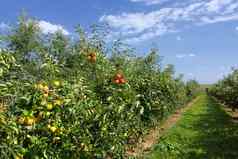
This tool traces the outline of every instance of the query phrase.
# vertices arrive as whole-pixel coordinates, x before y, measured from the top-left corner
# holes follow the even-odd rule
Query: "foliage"
[[[221,80],[216,84],[209,90],[209,93],[218,99],[223,102],[227,105],[232,107],[234,111],[237,107],[238,109],[238,69],[233,69],[233,72],[226,77],[222,80]]]
[[[7,38],[9,46],[6,50],[0,52],[0,89],[1,103],[6,109],[0,110],[0,158],[107,158],[124,158],[125,145],[134,141],[156,123],[190,100],[194,95],[197,85],[194,81],[186,84],[179,78],[175,79],[171,68],[162,70],[159,63],[160,59],[155,49],[145,57],[131,56],[131,49],[121,43],[116,42],[111,49],[106,49],[105,42],[101,38],[102,30],[98,31],[94,27],[91,35],[87,36],[79,26],[76,31],[79,35],[78,41],[71,41],[60,32],[44,36],[40,31],[36,21],[21,17],[19,24]],[[107,50],[112,50],[112,55],[108,54]]]

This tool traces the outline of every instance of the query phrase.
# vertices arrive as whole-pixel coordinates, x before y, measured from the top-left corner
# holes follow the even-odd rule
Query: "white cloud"
[[[132,37],[125,39],[125,42],[131,43],[129,44],[136,43],[142,41],[148,40],[155,37],[155,36],[159,36],[164,34],[168,32],[173,32],[173,30],[167,30],[169,29],[164,26],[160,25],[161,26],[157,26],[157,28],[153,28],[153,30],[149,31],[147,31],[147,32],[134,37],[135,38],[130,38]]]
[[[147,29],[151,29],[155,26],[156,27],[160,27],[164,24],[161,23],[161,25],[157,25],[160,21],[160,20],[164,19],[168,14],[169,17],[169,11],[170,13],[171,9],[161,9],[163,10],[147,13],[122,13],[121,15],[115,16],[114,15],[102,16],[99,21],[102,22],[108,22],[109,25],[114,28],[119,28],[123,31],[126,31],[130,33],[136,33],[141,32]]]
[[[177,53],[176,58],[185,58],[186,56],[186,54],[178,54]]]
[[[176,58],[181,59],[189,57],[195,57],[197,55],[193,54],[178,54],[177,53]]]
[[[235,29],[238,31],[238,25]]]
[[[210,24],[214,23],[223,22],[234,20],[238,20],[238,14],[233,15],[221,16],[214,17],[212,18],[206,17],[202,17],[201,20],[201,24]]]
[[[118,15],[105,15],[100,18],[100,22],[104,22],[109,24],[113,28],[114,32],[114,37],[120,36],[128,41],[138,42],[151,39],[168,33],[175,32],[181,30],[185,26],[184,23],[186,23],[186,26],[192,26],[205,25],[213,23],[223,22],[235,20],[238,20],[238,4],[237,0],[192,0],[185,3],[173,3],[170,7],[162,8],[148,12],[127,13],[123,13]],[[136,2],[144,2],[148,4],[158,3],[162,1],[156,0],[130,0]]]
[[[181,41],[182,40],[181,36],[177,36],[176,39],[177,41]]]
[[[238,7],[238,2],[236,2],[231,4],[226,8],[225,12],[226,14],[235,12]]]
[[[197,55],[193,54],[190,54],[187,56],[191,57],[195,57]]]
[[[4,31],[9,29],[11,27],[9,25],[3,22],[1,22],[0,25],[0,30],[3,30]]]
[[[232,3],[234,1],[232,0],[212,0],[209,2],[205,4],[207,5],[205,5],[208,11],[213,12],[219,12],[224,6],[225,8],[227,4],[228,5]]]
[[[194,78],[196,76],[192,73],[188,73],[187,75],[191,78]]]
[[[58,31],[63,31],[61,32],[65,35],[69,35],[70,34],[63,26],[54,24],[51,23],[43,20],[42,20],[38,22],[40,28],[42,32],[42,33],[47,34],[51,33],[50,34],[54,33]]]
[[[132,2],[142,2],[146,4],[147,5],[151,5],[160,4],[168,1],[170,0],[129,0]]]

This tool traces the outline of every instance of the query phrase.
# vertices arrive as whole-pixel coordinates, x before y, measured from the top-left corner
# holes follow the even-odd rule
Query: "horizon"
[[[237,43],[238,33],[238,2],[234,0],[195,0],[191,1],[153,0],[121,0],[114,2],[107,0],[103,2],[99,0],[90,0],[82,3],[82,0],[70,2],[63,0],[60,3],[55,0],[49,2],[45,0],[32,2],[24,0],[20,2],[16,0],[10,0],[0,5],[0,33],[9,28],[10,25],[15,24],[18,16],[23,8],[32,17],[36,17],[44,34],[52,33],[60,29],[66,36],[73,36],[74,28],[79,24],[87,30],[94,23],[99,24],[108,23],[111,29],[111,33],[107,38],[108,42],[120,38],[136,49],[138,57],[144,55],[152,48],[157,48],[160,54],[163,58],[162,64],[174,64],[177,74],[184,74],[184,80],[195,79],[202,84],[212,84],[216,82],[224,76],[230,73],[232,67],[238,67],[236,60],[238,57],[237,51],[238,51]]]

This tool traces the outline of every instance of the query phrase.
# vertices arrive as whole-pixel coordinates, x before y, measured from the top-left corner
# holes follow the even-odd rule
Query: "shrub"
[[[95,29],[89,39],[80,27],[76,29],[79,34],[79,41],[70,41],[59,32],[46,38],[39,32],[36,21],[30,21],[22,17],[19,25],[14,29],[7,42],[9,46],[6,50],[0,52],[0,87],[1,105],[5,105],[0,114],[0,158],[107,158],[123,158],[126,144],[132,144],[152,126],[163,119],[179,107],[183,105],[194,97],[198,84],[194,81],[185,83],[179,78],[174,78],[172,65],[163,70],[160,66],[160,58],[156,50],[152,50],[146,57],[131,56],[132,51],[120,43],[113,44],[111,56],[107,54],[103,40],[99,38],[98,33]]]
[[[222,102],[231,107],[235,111],[236,108],[238,108],[238,70],[236,69],[234,69],[233,72],[226,77],[222,80],[221,80],[210,89],[209,92],[210,94],[218,99]]]

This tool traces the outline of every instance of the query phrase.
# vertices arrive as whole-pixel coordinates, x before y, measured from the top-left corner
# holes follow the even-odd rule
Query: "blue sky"
[[[14,24],[18,16],[22,9],[26,10],[30,16],[36,17],[39,21],[39,25],[44,33],[50,33],[60,29],[67,35],[71,36],[76,25],[80,24],[87,29],[92,23],[108,23],[112,29],[111,34],[106,38],[109,40],[120,38],[134,47],[136,47],[139,55],[144,55],[152,47],[157,47],[163,59],[163,65],[170,63],[174,64],[178,73],[183,73],[185,79],[194,78],[203,83],[213,83],[229,72],[232,66],[238,66],[238,1],[236,0],[59,0],[36,0],[32,1],[28,0],[9,0],[1,2],[0,10],[0,30],[6,29],[9,24]]]

